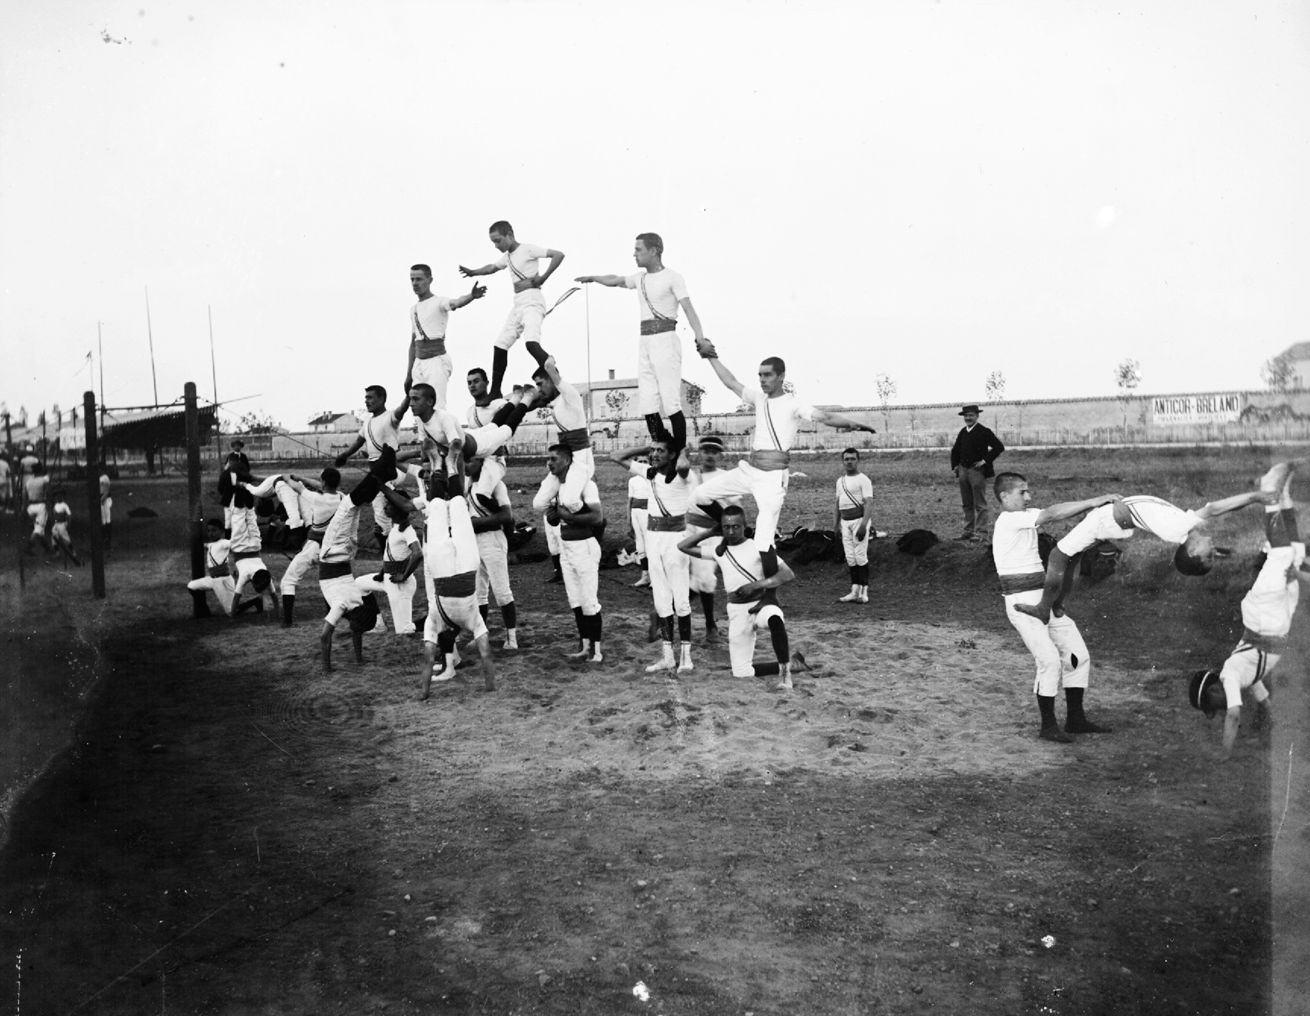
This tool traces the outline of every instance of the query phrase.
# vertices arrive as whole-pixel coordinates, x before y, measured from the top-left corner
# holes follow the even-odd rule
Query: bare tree
[[[1289,352],[1285,352],[1266,361],[1261,370],[1261,375],[1268,388],[1272,391],[1283,392],[1299,389],[1303,384]]]
[[[1133,397],[1133,392],[1141,384],[1140,364],[1138,360],[1131,358],[1125,358],[1116,366],[1114,376],[1119,392],[1123,415],[1123,428],[1127,429],[1127,416],[1128,406]]]
[[[884,431],[889,430],[888,410],[890,402],[897,395],[897,382],[888,374],[881,372],[875,376],[876,390],[883,417]]]
[[[1003,400],[1005,396],[1006,384],[1006,379],[1002,371],[996,370],[989,373],[985,382],[985,392],[988,402],[994,402]]]

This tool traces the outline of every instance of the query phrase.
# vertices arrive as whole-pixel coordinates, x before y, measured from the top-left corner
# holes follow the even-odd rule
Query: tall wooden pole
[[[148,285],[145,289],[145,300],[146,304],[148,336],[150,355],[152,374],[152,382],[155,406],[159,404],[157,385],[157,380],[153,344],[153,340],[150,311],[148,296]]]
[[[217,391],[216,366],[212,318],[212,307],[207,304],[207,309],[211,355],[211,373],[213,389],[215,456],[216,460],[221,458],[221,429],[218,412],[219,406]]]
[[[203,509],[201,494],[199,423],[196,384],[188,381],[184,389],[185,413],[185,428],[187,447],[187,477],[191,575],[193,579],[201,577],[205,573],[204,562],[204,544]],[[192,590],[194,618],[209,616],[204,590]]]
[[[95,393],[89,390],[84,393],[84,408],[87,502],[91,550],[92,578],[92,592],[98,598],[106,598],[104,558],[104,540],[101,515],[99,481],[99,472],[96,467],[98,447],[98,442]]]

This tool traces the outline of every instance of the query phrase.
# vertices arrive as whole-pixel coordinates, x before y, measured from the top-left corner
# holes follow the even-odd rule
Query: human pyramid
[[[319,636],[323,670],[331,672],[333,635],[342,620],[349,626],[356,660],[363,663],[363,634],[384,629],[378,594],[386,596],[396,635],[418,634],[412,608],[420,566],[428,599],[417,694],[428,699],[432,683],[451,680],[461,660],[455,639],[464,632],[477,652],[485,690],[495,689],[496,669],[486,623],[493,592],[507,633],[501,653],[518,650],[518,618],[506,561],[513,509],[506,485],[506,451],[527,411],[547,409],[557,430],[532,507],[543,515],[547,544],[575,621],[577,645],[568,658],[587,665],[603,663],[603,613],[597,589],[605,522],[584,400],[541,341],[548,309],[541,290],[565,258],[561,251],[517,241],[510,223],[497,221],[488,232],[500,258],[479,268],[458,267],[465,278],[510,271],[513,304],[493,347],[491,376],[480,366],[467,371],[467,387],[474,400],[463,424],[446,407],[453,362],[446,343],[449,314],[486,295],[484,284],[452,299],[433,294],[430,266],[412,265],[409,353],[402,400],[389,410],[382,385],[364,389],[368,417],[354,443],[315,479],[287,474],[256,479],[236,452],[226,460],[218,488],[227,518],[210,522],[206,575],[189,583],[195,597],[212,589],[228,614],[280,603],[285,627],[294,625],[297,589],[314,567],[328,611]],[[644,669],[649,673],[692,672],[692,590],[704,612],[707,641],[718,636],[713,594],[720,579],[726,592],[731,675],[769,677],[775,689],[788,689],[805,659],[791,651],[777,590],[796,577],[773,545],[791,474],[790,457],[800,420],[874,433],[874,428],[845,415],[803,404],[785,385],[785,362],[765,357],[752,384],[737,380],[705,335],[681,275],[663,265],[663,240],[652,232],[635,237],[636,274],[578,276],[576,282],[637,290],[640,317],[638,394],[650,441],[612,454],[608,461],[630,472],[629,505],[645,584],[650,588],[661,656]],[[1074,620],[1065,611],[1070,561],[1097,540],[1126,538],[1139,530],[1179,544],[1178,567],[1191,575],[1207,570],[1216,552],[1200,528],[1207,519],[1249,504],[1264,503],[1279,519],[1269,559],[1281,562],[1292,545],[1291,590],[1304,556],[1290,505],[1290,465],[1272,469],[1258,491],[1186,512],[1156,498],[1113,495],[1035,510],[1025,478],[1010,472],[997,474],[993,488],[1002,508],[992,543],[1008,617],[1036,661],[1036,694],[1043,739],[1066,743],[1078,734],[1108,733],[1083,712],[1091,659]],[[696,349],[726,388],[755,409],[750,453],[730,469],[720,468],[723,442],[709,435],[698,442],[693,465],[681,402],[682,348],[676,330],[680,310],[694,332]],[[855,448],[847,448],[837,485],[833,524],[841,535],[852,583],[843,603],[867,603],[872,491]],[[1230,712],[1278,659],[1269,648],[1287,633],[1250,628],[1243,663],[1194,681],[1192,704],[1212,710],[1223,693]],[[262,561],[256,502],[272,496],[284,506],[293,558],[278,586]],[[385,543],[380,571],[354,575],[361,507],[370,503]],[[1087,516],[1052,552],[1048,570],[1038,554],[1038,526]],[[520,338],[536,365],[531,382],[503,391],[510,351]],[[363,449],[368,471],[349,493],[342,492],[340,468]],[[1068,714],[1063,731],[1054,720],[1055,693],[1064,688]],[[401,424],[411,414],[421,443],[402,447]],[[759,632],[768,632],[772,658],[754,662]],[[755,503],[754,534],[749,536],[744,501]],[[423,536],[409,521],[421,511]],[[1251,653],[1264,654],[1249,675]]]

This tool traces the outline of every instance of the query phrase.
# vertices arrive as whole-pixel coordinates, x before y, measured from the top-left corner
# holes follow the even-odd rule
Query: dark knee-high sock
[[[867,586],[869,583],[869,564],[856,565],[856,583],[862,586]]]
[[[673,615],[659,616],[659,624],[661,637],[664,642],[672,642],[673,638],[674,623],[674,619]]]
[[[456,640],[456,631],[447,628],[442,630],[438,633],[437,640],[437,645],[440,652],[444,655],[451,653],[454,649]]]
[[[859,585],[858,570],[859,566],[853,565],[848,567],[848,571],[851,583],[855,585]]]
[[[753,663],[754,672],[755,676],[765,676],[780,674],[780,664],[776,662]]]
[[[1054,696],[1043,696],[1039,694],[1036,696],[1038,704],[1042,727],[1045,728],[1053,728],[1057,726],[1054,707]]]
[[[685,644],[691,642],[691,613],[684,615],[679,615],[677,619],[678,632],[679,640]]]
[[[504,625],[507,631],[517,628],[517,614],[515,601],[511,601],[501,606],[501,612]]]
[[[588,631],[587,637],[594,643],[599,643],[602,639],[602,631],[603,627],[602,614],[599,610],[595,615],[587,615],[585,619],[587,623]]]
[[[508,350],[493,346],[493,373],[489,391],[493,398],[501,397],[502,382],[507,369],[508,359]]]
[[[489,618],[489,603],[479,604],[479,612],[485,624]]]
[[[769,618],[768,625],[772,644],[776,658],[780,664],[788,662],[790,658],[789,642],[783,617],[775,615]]]
[[[283,622],[285,626],[292,626],[294,618],[294,610],[295,594],[283,594],[282,599]]]
[[[686,446],[687,429],[685,416],[680,410],[669,415],[669,420],[674,454]]]
[[[534,359],[537,363],[539,367],[544,367],[549,355],[544,349],[539,342],[533,341],[527,341],[524,348]]]
[[[715,597],[713,592],[701,592],[698,594],[704,615],[707,628],[716,626],[714,615],[714,607]]]
[[[649,413],[644,416],[650,437],[657,442],[665,439],[665,433],[661,418],[658,413]]]
[[[498,426],[508,425],[512,432],[516,431],[530,407],[522,402],[517,403],[509,403],[499,408],[493,416],[492,423]]]
[[[561,558],[559,554],[551,554],[550,556],[555,574],[561,574]]]
[[[1067,708],[1066,723],[1076,725],[1086,721],[1083,702],[1085,689],[1081,687],[1067,687],[1065,691]]]
[[[581,607],[574,607],[573,612],[578,633],[580,643],[584,643],[587,637],[588,625]]]

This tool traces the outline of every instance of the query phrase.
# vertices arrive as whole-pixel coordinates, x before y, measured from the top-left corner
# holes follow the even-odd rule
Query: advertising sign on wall
[[[1175,425],[1236,422],[1242,410],[1243,397],[1241,393],[1217,393],[1211,394],[1168,396],[1157,396],[1152,398],[1153,422],[1157,425]]]

